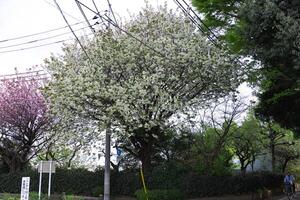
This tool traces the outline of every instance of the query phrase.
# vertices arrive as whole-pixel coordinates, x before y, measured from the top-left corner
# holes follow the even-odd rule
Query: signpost
[[[55,165],[55,161],[49,160],[51,161],[40,161],[40,163],[38,169],[39,174],[40,172],[39,183],[39,200],[41,199],[41,193],[42,187],[41,189],[42,179],[42,174],[45,173],[49,173],[48,191],[48,198],[50,198],[51,188],[51,183],[52,173],[55,173],[56,168]]]
[[[30,177],[22,177],[21,188],[21,198],[19,199],[24,200],[29,200],[29,193],[30,181]]]

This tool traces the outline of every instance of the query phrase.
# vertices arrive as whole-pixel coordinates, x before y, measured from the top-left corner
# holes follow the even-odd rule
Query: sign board
[[[39,180],[39,200],[41,199],[42,183],[42,174],[45,173],[49,173],[49,177],[48,190],[48,198],[50,198],[51,188],[51,181],[52,173],[55,173],[55,161],[49,160],[51,161],[40,161],[38,168],[38,171],[40,175]]]
[[[39,173],[50,173],[50,169],[51,171],[51,173],[55,173],[56,169],[55,165],[55,161],[43,161],[39,163],[38,170]]]
[[[21,188],[21,198],[19,199],[24,200],[29,200],[29,193],[30,181],[30,177],[22,177]]]

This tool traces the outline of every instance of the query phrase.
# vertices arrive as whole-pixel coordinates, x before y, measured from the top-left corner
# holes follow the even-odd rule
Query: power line
[[[80,4],[95,14],[99,16],[99,17],[113,26],[123,32],[137,41],[151,50],[163,57],[169,60],[172,60],[169,58],[163,53],[155,49],[149,45],[143,42],[143,41],[132,34],[128,32],[120,27],[111,19],[106,15],[107,19],[101,15],[102,14],[96,12],[84,4],[77,0],[74,1],[81,3]]]
[[[57,28],[44,31],[40,32],[27,35],[19,36],[13,38],[3,39],[5,40],[0,40],[0,43],[11,41],[20,39],[34,36],[43,34],[52,32],[63,29],[68,28],[68,26],[65,26]],[[76,26],[76,25],[84,23],[86,21],[82,21],[80,22],[76,22],[78,23],[71,24],[71,26]]]
[[[92,0],[94,6],[98,14],[99,13],[100,13],[96,4],[94,0]],[[105,27],[108,28],[108,25],[107,27],[103,19],[101,17],[101,20]],[[98,18],[97,14],[96,17],[95,15],[93,19],[97,19]],[[76,1],[76,3],[77,3],[77,2]]]
[[[66,40],[61,40],[54,42],[44,44],[28,47],[22,48],[10,50],[4,51],[0,51],[1,55],[3,53],[8,53],[13,52],[26,50],[40,47],[47,46],[63,42],[70,40],[73,40],[71,39],[64,39]]]
[[[20,46],[23,45],[30,44],[46,40],[58,37],[64,35],[70,34],[70,32],[63,32],[65,33],[58,34],[51,36],[43,38],[37,39],[36,39],[29,41],[21,43],[5,46],[3,46],[1,47],[0,45],[0,49],[4,49],[12,47]],[[83,30],[89,27],[89,26],[85,27],[84,27],[74,30],[75,32],[78,31]]]
[[[81,21],[79,19],[70,14],[65,11],[63,11],[65,14],[74,19],[78,21]],[[46,0],[42,0],[45,2],[55,8],[57,8],[55,5],[50,2]]]
[[[187,7],[188,5],[189,10],[192,11],[192,12],[196,18],[200,21],[209,32],[218,40],[218,36],[211,30],[199,16],[194,10],[195,9],[192,9],[188,3],[184,0],[182,0]]]
[[[72,33],[78,42],[83,51],[89,60],[91,61],[90,57],[89,56],[86,51],[81,42],[73,30],[66,18],[62,10],[56,0],[53,0],[55,3],[63,18],[67,24]]]
[[[37,48],[41,47],[48,46],[64,42],[72,40],[75,40],[71,38],[72,39],[66,39],[53,42],[49,43],[47,43],[39,45],[32,46],[23,48],[14,49],[12,50],[0,51],[0,54],[14,52],[26,50]],[[93,34],[87,34],[87,36],[91,35]]]
[[[208,40],[212,42],[215,46],[221,47],[215,40],[216,39],[214,39],[208,34],[207,33],[203,28],[194,18],[189,12],[190,9],[191,11],[192,10],[186,2],[185,2],[188,7],[188,11],[178,0],[174,0],[183,12],[186,16],[187,15],[190,20],[201,32],[207,36]]]
[[[34,70],[36,71],[31,71],[23,72],[19,73],[19,72],[13,74],[1,75],[0,76],[1,77],[8,77],[12,76],[21,75],[21,76],[25,75],[25,76],[29,74],[39,74],[39,72],[43,72],[45,70]]]
[[[182,0],[187,7],[188,5],[188,9],[191,10],[198,20],[198,21],[194,19],[194,17],[189,13],[187,9],[185,9],[183,5],[177,0],[174,0],[183,12],[184,14],[188,15],[189,19],[193,22],[192,23],[198,27],[200,31],[207,35],[207,38],[217,47],[221,49],[224,49],[224,46],[223,46],[218,37],[204,22],[190,6],[185,0]],[[233,62],[237,62],[238,64],[243,65],[243,63],[237,58],[239,57],[235,57],[234,59],[233,57]],[[212,38],[210,34],[207,34],[207,33],[198,22],[199,21],[207,30],[207,31],[213,35],[215,39]],[[227,47],[225,47],[228,51],[232,51]]]
[[[95,30],[94,29],[89,22],[89,21],[86,16],[81,6],[77,1],[76,3],[78,7],[86,22],[90,28],[93,33],[95,33]]]
[[[111,12],[115,23],[118,24],[118,23],[115,16],[114,12],[112,8],[112,6],[110,2],[110,0],[107,0],[107,1],[110,11]]]

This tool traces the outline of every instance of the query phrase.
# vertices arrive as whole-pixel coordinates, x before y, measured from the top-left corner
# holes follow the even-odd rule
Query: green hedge
[[[148,189],[153,190],[181,190],[186,197],[199,197],[220,195],[227,194],[236,194],[247,193],[264,188],[279,188],[282,184],[283,176],[269,173],[252,173],[245,176],[226,176],[222,177],[202,176],[183,168],[170,167],[158,167],[150,174],[146,174],[146,184]],[[90,196],[98,196],[103,190],[103,171],[93,172],[80,169],[75,170],[57,169],[57,171],[53,176],[52,193],[60,194],[64,192],[67,194]],[[111,172],[111,193],[114,195],[128,195],[133,196],[136,190],[142,187],[138,171],[128,171],[119,173]],[[30,190],[38,192],[38,184],[39,176],[37,171],[28,171],[23,173],[13,174],[0,174],[0,193],[20,193],[21,177],[28,176],[31,178]],[[43,173],[43,192],[47,194],[48,184],[48,175]]]
[[[85,170],[79,169],[71,170],[61,169],[57,169],[55,174],[52,175],[52,188],[53,193],[61,194],[63,191],[67,194],[84,195],[93,196],[95,191],[98,186],[103,186],[103,173],[99,172],[92,172]],[[22,177],[30,177],[30,190],[38,192],[39,179],[39,175],[37,171],[27,171],[22,173],[10,174],[0,174],[0,193],[20,193],[21,181]],[[42,189],[43,193],[47,193],[48,189],[48,174],[43,174]]]
[[[173,200],[184,200],[184,196],[183,193],[178,190],[151,190],[147,191],[147,195],[144,191],[145,190],[137,190],[135,193],[137,200]]]

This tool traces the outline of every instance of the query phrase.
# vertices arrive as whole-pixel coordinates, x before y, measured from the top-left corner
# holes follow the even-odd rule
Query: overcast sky
[[[13,38],[42,32],[67,26],[55,5],[53,0],[0,0],[0,75],[11,74],[15,72],[16,67],[19,72],[23,72],[27,69],[43,63],[43,59],[49,57],[51,53],[58,54],[61,52],[62,43],[58,43],[36,48],[21,50],[19,49],[29,48],[74,38],[67,27],[54,31],[28,37],[17,39]],[[76,24],[72,26],[78,36],[91,33],[86,23],[79,23],[85,21],[79,10],[74,0],[57,0],[70,24]],[[129,13],[138,13],[145,4],[145,0],[110,0],[112,7],[118,18],[128,18]],[[147,0],[153,6],[161,5],[166,2],[171,9],[176,9],[177,7],[173,0]],[[102,11],[108,9],[107,0],[94,0],[99,10]],[[251,94],[251,89],[243,85],[239,90],[247,96]],[[81,2],[94,9],[92,0],[81,0]],[[89,20],[93,18],[94,14],[88,10],[84,10]],[[66,42],[72,42],[70,40]]]
[[[12,52],[8,52],[6,51],[17,50],[52,43],[63,40],[74,38],[68,28],[61,29],[43,34],[17,39],[13,39],[13,38],[41,32],[66,26],[66,24],[58,10],[55,6],[53,0],[0,0],[0,74],[9,74],[14,73],[14,69],[17,67],[20,72],[24,71],[32,66],[42,64],[44,58],[49,57],[50,53],[60,53],[62,43],[59,43],[31,49]],[[77,24],[72,27],[77,31],[77,35],[89,34],[90,32],[86,23],[77,23],[84,21],[84,19],[79,10],[74,0],[57,0],[57,1],[63,10],[70,24]],[[129,14],[138,12],[145,4],[144,0],[110,0],[113,9],[116,13],[118,18],[128,18]],[[170,8],[177,8],[173,0],[148,0],[149,3],[156,6],[167,2]],[[99,10],[104,10],[108,9],[107,0],[94,0]],[[93,8],[94,8],[92,0],[80,0],[85,4]],[[88,10],[84,10],[87,15],[88,19],[92,19],[94,14]],[[30,42],[35,40],[42,40],[37,42]],[[50,39],[44,39],[49,37],[54,37]],[[57,37],[55,36],[62,34],[62,35]]]

